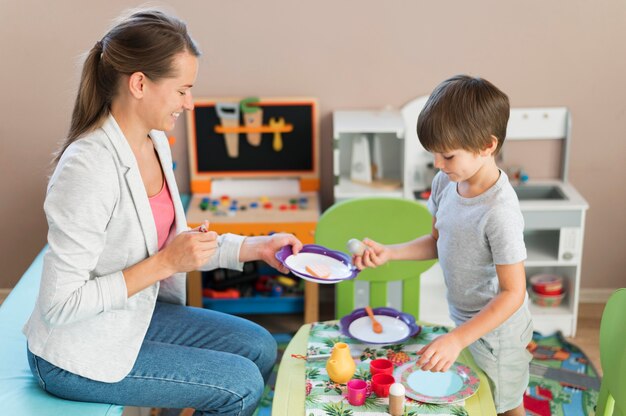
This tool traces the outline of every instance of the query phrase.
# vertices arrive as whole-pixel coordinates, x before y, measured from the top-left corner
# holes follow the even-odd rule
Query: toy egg
[[[347,246],[348,251],[352,254],[355,255],[362,256],[366,248],[366,246],[362,241],[353,238],[348,241]]]

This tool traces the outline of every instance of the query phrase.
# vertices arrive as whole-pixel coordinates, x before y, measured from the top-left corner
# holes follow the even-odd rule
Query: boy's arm
[[[422,351],[422,357],[417,361],[418,366],[428,362],[422,370],[445,371],[454,363],[461,351],[487,333],[496,328],[516,312],[524,302],[526,289],[525,271],[523,262],[510,265],[495,265],[501,291],[477,314],[472,318],[446,335],[439,337]],[[428,363],[432,356],[434,358]]]
[[[436,259],[438,255],[437,249],[438,231],[435,226],[437,218],[433,217],[433,220],[431,234],[425,235],[409,242],[403,244],[391,245],[388,246],[390,250],[390,260],[425,260]]]
[[[373,268],[382,265],[391,260],[426,260],[438,258],[437,247],[438,231],[435,226],[437,218],[433,217],[432,229],[431,234],[425,235],[411,241],[403,243],[390,245],[383,245],[369,239],[364,239],[363,242],[367,247],[362,256],[354,256],[354,263],[357,268],[362,269],[366,267]]]

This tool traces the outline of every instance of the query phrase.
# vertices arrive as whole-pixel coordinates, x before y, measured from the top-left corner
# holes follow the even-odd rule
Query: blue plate
[[[415,400],[426,403],[439,404],[446,404],[455,403],[466,399],[477,392],[480,384],[480,380],[478,376],[472,369],[465,365],[456,361],[447,372],[438,372],[424,371],[418,368],[415,361],[411,361],[395,369],[394,374],[395,379],[404,385],[406,389],[406,396]]]

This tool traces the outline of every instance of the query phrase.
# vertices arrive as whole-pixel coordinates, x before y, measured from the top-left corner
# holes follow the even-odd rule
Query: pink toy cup
[[[389,392],[390,386],[395,383],[395,379],[392,375],[381,373],[382,374],[377,374],[372,377],[372,391],[379,397],[389,397]]]
[[[347,394],[348,401],[351,405],[356,406],[360,406],[364,404],[367,396],[366,392],[367,388],[367,384],[364,380],[358,379],[351,379],[347,384],[347,388],[348,396]]]
[[[375,359],[370,362],[370,372],[372,376],[379,374],[386,374],[393,375],[394,365],[390,360],[381,358],[382,359]]]

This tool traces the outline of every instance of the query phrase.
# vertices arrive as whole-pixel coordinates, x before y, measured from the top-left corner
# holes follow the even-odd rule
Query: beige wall
[[[170,1],[168,8],[187,21],[204,54],[195,92],[195,96],[313,96],[319,99],[321,112],[323,204],[331,201],[331,113],[334,109],[399,107],[412,98],[429,93],[438,82],[458,72],[484,76],[508,93],[514,106],[568,106],[574,118],[570,179],[589,203],[581,286],[607,288],[626,286],[626,188],[623,181],[626,117],[626,89],[623,79],[626,69],[626,3],[622,0],[570,0],[509,2],[483,0],[455,2],[344,0],[200,1]],[[110,22],[121,10],[140,3],[118,0],[92,1],[1,0],[0,5],[0,110],[3,116],[0,125],[0,234],[0,287],[12,287],[46,241],[46,225],[42,210],[49,157],[67,131],[78,75],[78,56],[102,37]],[[181,190],[188,190],[184,141],[180,139],[174,150]],[[174,133],[184,138],[183,122]]]

